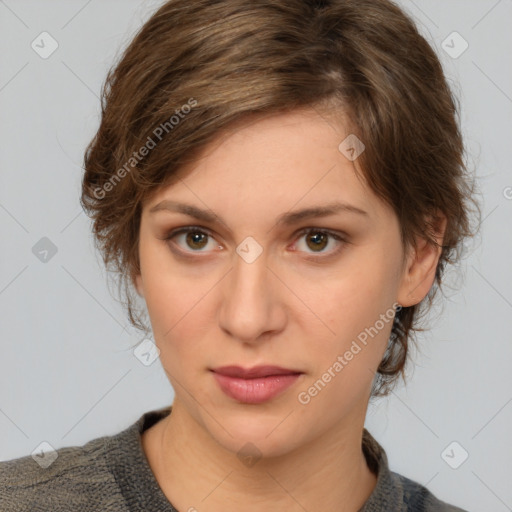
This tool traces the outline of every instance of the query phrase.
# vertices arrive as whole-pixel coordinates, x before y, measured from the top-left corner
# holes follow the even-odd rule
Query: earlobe
[[[411,247],[404,270],[397,300],[404,307],[412,306],[421,302],[429,292],[434,282],[439,259],[441,255],[443,239],[446,226],[446,216],[439,216],[435,225],[435,245],[424,238],[416,238],[416,247]]]

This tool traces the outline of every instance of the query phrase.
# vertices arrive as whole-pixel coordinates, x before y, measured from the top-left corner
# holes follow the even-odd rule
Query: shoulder
[[[400,474],[390,470],[387,455],[384,449],[365,428],[363,434],[363,450],[370,470],[377,475],[377,483],[375,488],[360,512],[379,512],[391,510],[395,512],[468,512],[462,509],[440,500],[423,485]]]
[[[110,508],[116,500],[116,495],[122,499],[113,476],[108,467],[106,453],[109,449],[109,437],[101,437],[88,442],[82,446],[66,447],[44,453],[37,453],[6,461],[0,462],[0,511],[5,512],[30,512],[38,510],[51,510],[55,512],[78,510],[86,512],[94,510],[115,511],[128,510],[123,508]]]
[[[460,508],[440,500],[434,494],[421,484],[395,472],[390,472],[391,478],[395,485],[402,495],[403,503],[403,510],[410,512],[468,512]]]

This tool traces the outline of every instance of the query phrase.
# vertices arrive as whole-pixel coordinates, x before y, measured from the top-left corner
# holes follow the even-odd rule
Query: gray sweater
[[[132,425],[116,435],[97,438],[80,447],[65,447],[57,450],[57,457],[46,469],[31,456],[27,456],[0,463],[0,512],[178,512],[168,500],[159,486],[142,449],[141,438],[142,432],[170,413],[172,407],[146,412]],[[371,470],[378,475],[377,485],[360,512],[465,512],[438,499],[422,485],[389,470],[386,453],[365,428],[363,435],[363,450]]]

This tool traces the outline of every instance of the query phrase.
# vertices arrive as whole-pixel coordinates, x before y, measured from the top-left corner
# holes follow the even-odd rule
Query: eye
[[[181,228],[170,233],[166,238],[167,241],[172,241],[176,239],[183,242],[181,243],[172,242],[174,243],[186,251],[199,252],[209,252],[201,249],[208,248],[209,236],[213,241],[213,236],[202,228],[191,226]],[[210,249],[221,246],[212,242]]]
[[[342,236],[335,233],[317,228],[306,228],[299,233],[299,240],[304,239],[304,244],[297,243],[299,250],[305,245],[307,249],[312,249],[312,254],[319,253],[321,254],[326,253],[329,255],[336,254],[342,247],[345,241]],[[330,245],[335,247],[331,250],[323,250]],[[308,250],[304,251],[308,253]],[[330,242],[334,240],[331,244]]]

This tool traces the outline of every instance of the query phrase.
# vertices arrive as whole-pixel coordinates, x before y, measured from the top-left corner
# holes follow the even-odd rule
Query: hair
[[[102,88],[100,126],[85,150],[81,205],[93,221],[93,236],[107,269],[115,274],[132,326],[147,331],[142,312],[135,307],[134,278],[139,272],[138,240],[142,205],[157,190],[177,179],[178,172],[223,132],[250,118],[287,112],[301,108],[313,108],[334,118],[346,119],[351,130],[366,146],[356,162],[369,187],[397,213],[404,247],[414,247],[417,235],[436,245],[435,233],[440,212],[447,222],[434,284],[427,297],[417,305],[397,309],[388,345],[375,377],[371,397],[388,395],[399,375],[404,378],[409,343],[418,327],[419,318],[430,307],[435,291],[440,287],[445,265],[459,261],[464,239],[472,235],[470,212],[480,210],[473,198],[474,184],[463,161],[465,151],[458,123],[458,107],[448,85],[438,57],[412,21],[398,6],[387,0],[194,0],[170,0],[163,4],[139,30],[108,73]]]

